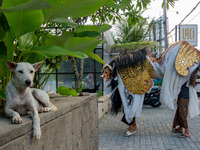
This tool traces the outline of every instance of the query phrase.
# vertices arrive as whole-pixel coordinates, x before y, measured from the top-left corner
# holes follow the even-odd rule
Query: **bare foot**
[[[133,124],[133,128],[136,129],[137,129],[137,126],[135,121]]]
[[[190,138],[190,134],[185,133],[183,134],[183,133],[178,136],[180,138]]]
[[[173,128],[172,131],[172,133],[182,133],[182,131],[183,133],[182,128]]]

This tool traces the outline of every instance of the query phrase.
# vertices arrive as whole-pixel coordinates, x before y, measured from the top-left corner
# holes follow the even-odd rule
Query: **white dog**
[[[5,95],[6,93],[6,99],[5,112],[6,116],[10,117],[13,123],[18,124],[23,122],[22,117],[21,119],[20,115],[25,115],[29,113],[30,111],[30,114],[33,120],[33,137],[37,140],[39,140],[41,136],[40,119],[38,114],[38,110],[40,112],[46,112],[51,110],[55,111],[57,108],[49,101],[49,97],[47,93],[39,89],[34,89],[30,88],[33,84],[33,80],[35,72],[36,71],[38,70],[42,63],[43,62],[32,64],[24,62],[16,63],[9,61],[7,61],[7,66],[9,70],[13,71],[13,74],[11,80],[9,81],[7,85]]]

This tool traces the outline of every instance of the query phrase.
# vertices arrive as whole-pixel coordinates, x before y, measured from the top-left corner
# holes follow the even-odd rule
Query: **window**
[[[75,76],[73,71],[71,59],[67,60],[69,61],[63,61],[63,62],[58,69],[51,74],[47,73],[46,76],[50,75],[49,79],[46,82],[46,86],[45,84],[44,90],[49,92],[56,91],[56,89],[60,86],[66,86],[70,88],[72,88],[74,85],[75,80]],[[103,91],[103,81],[101,77],[100,79],[101,70],[103,65],[100,63],[89,57],[89,58],[84,59],[83,79],[84,83],[85,81],[83,88],[86,89],[93,89],[96,87],[94,86],[100,85],[98,91]],[[99,46],[99,45],[94,49],[93,53],[98,54],[103,60],[103,45]],[[80,59],[76,59],[77,66],[78,71],[80,71]],[[40,71],[39,76],[41,76],[45,71],[45,67],[43,67]],[[40,83],[44,81],[45,80],[41,79]]]

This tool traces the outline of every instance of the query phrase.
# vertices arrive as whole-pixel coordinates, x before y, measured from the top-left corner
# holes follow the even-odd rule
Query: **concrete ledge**
[[[31,139],[32,135],[32,119],[28,116],[22,116],[23,122],[22,124],[12,124],[10,120],[6,118],[3,113],[0,113],[0,150],[7,150],[13,149],[17,150],[26,149],[36,150],[43,149],[59,149],[68,150],[72,149],[85,150],[89,150],[98,149],[98,117],[97,98],[97,94],[90,94],[90,96],[74,97],[70,98],[57,95],[50,99],[52,103],[57,106],[58,110],[54,112],[42,113],[40,115],[41,124],[42,136],[41,140],[37,141]]]
[[[110,99],[109,98],[111,94],[106,94],[108,95],[102,96],[98,99],[98,118],[100,119],[108,112],[109,108],[109,101]]]

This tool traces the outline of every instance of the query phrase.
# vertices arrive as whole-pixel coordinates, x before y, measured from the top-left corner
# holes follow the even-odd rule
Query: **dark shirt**
[[[189,87],[186,86],[187,82],[186,83],[182,85],[181,90],[178,96],[179,97],[181,97],[185,99],[189,99]]]

